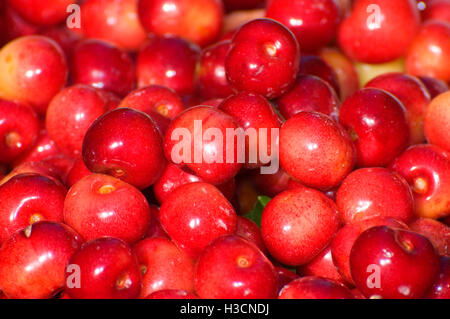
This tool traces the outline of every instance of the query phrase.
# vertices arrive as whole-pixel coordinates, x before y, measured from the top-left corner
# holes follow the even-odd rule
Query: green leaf
[[[265,207],[271,199],[270,197],[264,196],[258,196],[258,199],[252,211],[245,215],[243,216],[253,221],[260,227],[261,227],[261,223],[262,213]]]

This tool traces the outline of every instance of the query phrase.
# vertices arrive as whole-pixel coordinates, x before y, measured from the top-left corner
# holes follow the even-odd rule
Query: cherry
[[[288,189],[288,185],[292,179],[281,167],[276,173],[272,174],[262,174],[260,170],[253,170],[249,173],[249,177],[253,185],[257,190],[266,195],[270,197],[273,197],[284,191]]]
[[[198,257],[201,252],[212,240],[223,235],[233,234],[236,229],[236,214],[232,206],[217,188],[210,184],[198,182],[199,183],[190,183],[179,187],[172,192],[163,203],[160,210],[160,220],[162,225],[168,234],[176,244],[193,257]]]
[[[338,35],[338,41],[340,46],[346,55],[355,60],[368,63],[379,63],[388,62],[403,56],[411,43],[419,29],[420,23],[420,18],[419,13],[413,0],[401,0],[397,1],[383,0],[360,0],[355,3],[350,15],[343,21],[339,28]]]
[[[154,122],[145,113],[127,108],[119,108],[106,113],[100,117],[91,125],[84,138],[82,151],[83,159],[88,169],[97,173],[105,173],[121,179],[124,181],[142,189],[147,187],[154,183],[159,176],[164,164],[164,158],[162,146],[162,137]]]
[[[423,129],[423,123],[425,111],[431,101],[431,97],[424,84],[417,78],[406,74],[396,73],[387,73],[373,79],[365,86],[385,90],[391,93],[401,101],[406,110],[406,115],[410,132],[410,144],[417,144],[425,141],[425,137]]]
[[[300,278],[297,274],[290,270],[283,267],[275,267],[276,272],[277,270],[278,276],[278,294],[282,289],[283,287],[296,279]]]
[[[382,90],[371,88],[366,88],[358,91],[343,101],[340,111],[339,117],[339,121],[349,133],[356,146],[357,154],[357,165],[361,167],[386,166],[407,147],[409,139],[409,130],[406,118],[404,107],[400,101],[388,92]]]
[[[78,157],[75,161],[73,165],[67,175],[65,179],[65,184],[69,187],[71,187],[77,182],[84,177],[93,173],[88,169],[84,163],[82,158]]]
[[[164,137],[164,149],[166,158],[175,163],[185,165],[196,175],[205,181],[216,185],[225,183],[235,176],[242,166],[243,160],[239,161],[240,154],[245,155],[241,149],[238,149],[237,136],[227,134],[226,131],[236,132],[238,125],[234,119],[229,115],[220,110],[205,106],[200,106],[188,109],[176,117],[171,123]],[[211,132],[208,138],[207,132]]]
[[[39,121],[35,112],[27,106],[17,103],[0,99],[0,163],[8,164],[22,156],[33,147],[33,145],[36,141],[36,137],[39,131]]]
[[[78,43],[81,39],[81,37],[75,30],[77,29],[71,29],[64,25],[62,26],[52,26],[45,28],[40,31],[40,34],[49,38],[56,42],[61,48],[64,52],[69,61],[72,56],[74,49]]]
[[[233,93],[226,76],[225,67],[225,62],[227,54],[231,44],[231,40],[225,40],[208,47],[203,50],[200,58],[197,75],[197,91],[199,95],[206,99],[217,98],[223,98],[227,97]]]
[[[366,297],[396,299],[419,298],[423,296],[431,286],[439,271],[439,258],[430,242],[424,237],[416,233],[399,229],[393,229],[386,226],[378,226],[369,229],[362,233],[354,243],[350,257],[350,265],[352,277],[357,287]]]
[[[48,104],[55,94],[59,92],[66,83],[67,73],[67,66],[64,54],[61,48],[53,41],[47,37],[39,36],[25,36],[17,39],[5,45],[0,51],[0,86],[0,97],[9,100],[16,100],[31,106],[40,114],[44,114]]]
[[[149,238],[141,241],[134,246],[133,250],[138,259],[142,275],[142,282],[141,297],[147,296],[154,292],[169,289],[178,289],[193,293],[194,289],[194,271],[195,265],[194,260],[189,257],[186,253],[182,251],[172,242],[168,239],[164,238]]]
[[[142,193],[132,186],[118,179],[107,175],[97,174],[91,174],[81,179],[72,186],[67,195],[64,204],[64,222],[76,230],[87,240],[95,239],[104,236],[109,236],[121,239],[130,243],[136,242],[144,236],[149,226],[150,219],[149,206],[146,199]]]
[[[278,109],[285,119],[289,119],[301,111],[316,111],[332,117],[337,117],[340,102],[333,88],[326,82],[316,76],[300,75],[292,89],[276,100],[276,104]]]
[[[288,91],[290,87],[294,82],[299,69],[300,51],[299,45],[294,36],[288,29],[281,24],[271,19],[257,19],[247,23],[240,28],[234,36],[225,63],[225,68],[228,80],[233,89],[237,91],[246,91],[260,94],[268,98],[276,98]]]
[[[2,28],[2,33],[0,36],[0,45],[6,44],[8,42],[23,36],[28,36],[37,34],[39,31],[39,26],[26,20],[20,16],[18,12],[5,2],[1,2],[6,4],[4,10],[0,10],[0,15],[1,19],[0,25]]]
[[[239,10],[251,9],[263,6],[264,5],[266,1],[264,0],[223,0],[225,7],[228,11]]]
[[[450,102],[450,91],[440,95],[432,100],[425,112],[425,134],[429,143],[439,146],[449,152],[450,152],[450,108],[448,107]]]
[[[188,291],[173,289],[165,289],[167,290],[162,290],[154,292],[151,294],[145,297],[145,299],[199,299],[195,294],[187,292]]]
[[[142,23],[147,31],[158,35],[171,34],[184,38],[201,46],[207,45],[216,39],[221,29],[223,17],[223,6],[220,0],[139,0],[139,16]]]
[[[0,201],[2,204],[0,208],[0,244],[9,238],[14,232],[34,223],[45,220],[59,222],[63,222],[63,213],[64,201],[67,191],[63,185],[47,177],[41,175],[28,173],[30,174],[20,174],[13,177],[4,184],[0,186]]]
[[[8,4],[16,10],[22,17],[31,22],[42,25],[53,25],[57,24],[61,22],[65,19],[68,14],[66,9],[71,5],[76,3],[76,0],[8,0]]]
[[[409,226],[410,229],[422,235],[428,239],[433,245],[441,256],[450,256],[450,227],[438,221],[432,219],[426,218],[420,218],[412,222]]]
[[[427,76],[437,78],[446,82],[450,82],[450,24],[442,21],[432,20],[431,21],[425,22],[409,48],[406,57],[406,68],[408,73],[417,76]]]
[[[109,43],[103,41],[92,39],[87,39],[79,43],[74,50],[71,61],[71,75],[74,84],[84,84],[92,86],[96,88],[110,91],[119,95],[124,96],[130,92],[135,86],[135,69],[134,64],[128,53]]]
[[[272,0],[268,3],[266,16],[278,21],[289,28],[295,35],[303,50],[309,52],[313,52],[323,47],[333,40],[336,34],[337,28],[340,22],[341,13],[338,3],[334,0],[323,0],[315,1],[303,0],[292,2],[288,0]]]
[[[205,299],[258,299],[275,298],[277,291],[277,273],[274,267],[271,263],[257,247],[245,240],[237,236],[224,236],[215,240],[207,246],[201,255],[196,265],[195,278],[195,288],[199,297]]]
[[[425,296],[425,298],[430,299],[450,299],[450,257],[440,257],[440,269],[437,278],[430,289]]]
[[[340,89],[337,76],[335,72],[329,64],[325,60],[318,56],[314,55],[302,55],[300,63],[300,70],[299,75],[313,75],[318,77],[327,82],[332,86],[336,93],[340,93]]]
[[[449,90],[449,86],[443,81],[438,79],[424,76],[420,76],[419,78],[424,85],[425,85],[429,92],[432,99],[441,94],[442,93],[444,93]]]
[[[200,56],[200,50],[198,46],[181,38],[170,36],[151,36],[142,47],[137,58],[137,71],[138,87],[142,88],[149,85],[161,85],[166,86],[174,90],[179,94],[184,95],[193,93],[195,88],[194,81],[194,75],[197,62]]]
[[[332,280],[313,276],[307,276],[295,280],[288,284],[279,292],[279,299],[354,299],[352,293],[343,285]]]
[[[158,207],[154,205],[150,205],[150,219],[149,228],[148,228],[146,233],[145,238],[165,238],[169,239],[169,237],[164,229],[161,224],[159,217],[159,207]]]
[[[282,167],[289,175],[303,184],[308,186],[325,190],[338,186],[343,179],[350,173],[353,168],[355,161],[355,151],[354,146],[347,133],[328,116],[315,112],[304,111],[299,113],[284,123],[280,131],[280,162]]]
[[[235,234],[243,238],[252,243],[259,248],[262,252],[266,254],[267,250],[265,247],[260,228],[256,223],[249,219],[241,216],[237,216],[236,230]]]
[[[433,0],[427,5],[425,10],[423,11],[422,16],[424,21],[433,20],[439,20],[444,21],[450,23],[450,2],[447,0]]]
[[[80,249],[71,256],[66,272],[66,291],[71,298],[78,299],[130,299],[138,297],[141,289],[141,275],[137,259],[128,245],[124,242],[118,239],[109,237],[104,237],[84,243]],[[79,275],[79,286],[76,285],[77,281],[74,275]],[[73,264],[78,267],[72,268]]]
[[[140,22],[138,14],[138,0],[121,0],[117,1],[99,0],[87,0],[82,3],[80,10],[82,23],[82,32],[86,37],[99,39],[111,42],[121,48],[129,50],[138,50],[146,38],[146,32]]]
[[[450,154],[437,146],[429,145],[416,145],[409,148],[396,159],[391,165],[392,169],[404,177],[410,186],[414,197],[414,207],[415,215],[422,217],[435,219],[449,216],[450,210]]]
[[[340,225],[340,219],[335,203],[319,191],[304,187],[285,191],[273,198],[264,209],[262,216],[261,227],[262,235],[266,246],[271,255],[283,264],[297,266],[305,264],[309,262],[321,252],[331,241],[333,235],[338,229]]]
[[[17,299],[37,299],[50,298],[65,286],[65,268],[70,258],[81,245],[82,241],[81,237],[69,227],[63,224],[52,222],[42,221],[30,225],[25,228],[14,233],[0,248],[0,289],[8,298]]]

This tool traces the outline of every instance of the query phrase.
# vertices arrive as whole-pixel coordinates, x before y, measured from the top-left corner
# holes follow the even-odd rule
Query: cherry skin
[[[366,88],[358,91],[346,99],[342,104],[339,116],[339,121],[349,133],[355,144],[357,152],[357,165],[361,167],[386,166],[407,147],[409,140],[409,130],[405,113],[404,107],[400,101],[388,92],[372,88]]]
[[[313,1],[303,0],[292,2],[288,0],[272,0],[268,3],[266,16],[280,22],[291,30],[295,35],[303,50],[309,52],[313,52],[325,46],[335,37],[337,28],[339,24],[341,15],[339,4],[334,0],[327,0]]]
[[[76,0],[9,0],[8,5],[12,6],[22,17],[31,22],[42,25],[54,25],[59,23],[63,21],[68,14],[67,9],[70,5],[76,4]]]
[[[249,177],[252,184],[259,192],[269,197],[273,197],[284,191],[288,189],[288,185],[292,179],[281,167],[275,174],[262,174],[260,170],[253,170],[249,173]]]
[[[139,0],[139,16],[143,25],[148,32],[159,35],[172,34],[196,43],[201,46],[207,45],[217,38],[221,30],[223,15],[223,7],[221,1],[217,0],[177,0],[173,1],[161,0]]]
[[[354,299],[352,293],[343,285],[332,280],[313,276],[307,276],[295,280],[288,284],[281,290],[278,298],[281,299]]]
[[[217,98],[224,98],[230,96],[233,92],[226,77],[225,66],[226,57],[231,44],[231,40],[226,40],[217,43],[204,49],[202,52],[199,63],[199,70],[197,76],[197,91],[199,95],[206,99]]]
[[[436,145],[450,152],[450,110],[449,106],[450,100],[450,90],[449,92],[444,93],[433,99],[431,103],[426,110],[425,115],[425,134],[429,143]]]
[[[346,55],[355,60],[368,63],[381,63],[391,61],[404,55],[419,29],[420,23],[420,17],[414,0],[401,0],[397,1],[381,0],[362,0],[355,3],[350,15],[343,22],[340,26],[338,33],[338,38],[339,44]]]
[[[0,163],[8,164],[15,160],[32,148],[39,131],[39,120],[35,112],[30,107],[17,103],[0,99]]]
[[[299,113],[285,122],[280,131],[280,162],[283,169],[294,179],[307,186],[326,190],[338,186],[343,179],[350,173],[353,168],[355,161],[355,151],[354,146],[347,133],[336,123],[329,117],[321,113],[305,111]]]
[[[141,269],[142,277],[142,287],[140,296],[144,297],[154,292],[169,289],[178,289],[193,293],[194,289],[194,272],[195,264],[193,259],[189,257],[186,253],[182,251],[171,241],[165,238],[149,238],[141,241],[133,247],[133,251],[137,257]]]
[[[160,220],[163,227],[174,242],[191,256],[197,258],[201,252],[212,240],[223,235],[233,234],[236,230],[237,216],[232,206],[217,188],[210,184],[198,182],[199,183],[190,183],[179,187],[172,192],[163,203],[160,209]]]
[[[36,222],[46,220],[58,222],[63,222],[63,213],[64,201],[67,191],[63,185],[47,177],[41,175],[28,173],[30,174],[20,174],[13,177],[4,184],[0,186],[0,200],[2,204],[0,208],[0,243],[4,242],[10,236],[16,231],[21,229]]]
[[[77,250],[81,246],[82,240],[80,236],[69,227],[63,224],[44,221],[36,223],[14,233],[2,246],[0,250],[0,289],[8,298],[17,299],[37,299],[50,298],[61,289],[65,286],[65,268],[70,258]]]
[[[272,256],[282,264],[297,266],[305,264],[309,262],[321,252],[331,241],[333,235],[338,229],[340,225],[340,219],[335,203],[319,191],[304,187],[285,191],[273,198],[263,210],[261,225],[261,230],[265,245]]]
[[[432,99],[433,99],[437,96],[448,91],[449,90],[449,86],[443,81],[435,78],[423,76],[418,77],[424,85],[425,85],[429,92]]]
[[[67,186],[68,187],[72,187],[73,185],[84,177],[93,173],[88,169],[84,163],[82,158],[78,157],[75,161],[73,165],[67,175],[64,182]]]
[[[76,299],[132,299],[138,297],[141,289],[141,275],[137,259],[128,245],[119,239],[107,237],[104,237],[84,243],[80,249],[71,256],[66,272],[66,291],[71,298]],[[76,264],[79,268],[78,276],[79,274],[80,287],[75,286],[76,282],[73,276],[76,272],[69,267]]]
[[[385,90],[397,97],[402,103],[406,110],[406,115],[410,131],[410,144],[417,144],[425,141],[425,137],[423,129],[423,124],[425,111],[431,101],[431,97],[424,84],[417,78],[406,74],[396,73],[389,73],[377,77],[371,80],[365,87],[371,87]]]
[[[337,270],[332,257],[331,248],[331,244],[312,260],[308,263],[304,265],[297,268],[297,273],[303,276],[314,276],[332,280],[340,283],[345,284],[345,280],[342,277]]]
[[[61,48],[53,41],[47,37],[39,36],[27,36],[16,39],[4,46],[0,51],[0,86],[0,97],[9,100],[16,100],[31,106],[40,114],[45,114],[46,109],[48,104],[55,94],[59,92],[66,83],[67,75],[67,66],[64,54]]]
[[[449,216],[450,212],[450,154],[437,146],[429,145],[417,145],[409,148],[403,153],[391,164],[391,168],[404,177],[410,186],[414,197],[414,207],[415,215],[421,217],[437,219]]]
[[[281,291],[284,286],[288,284],[294,280],[299,278],[299,276],[295,273],[294,272],[283,267],[275,267],[276,270],[278,274],[278,293]]]
[[[245,240],[237,236],[224,236],[215,240],[205,248],[198,261],[196,266],[195,277],[195,289],[200,298],[207,299],[258,299],[275,298],[277,291],[277,272],[272,264],[257,247]]]
[[[149,85],[162,85],[170,88],[174,90],[179,94],[184,95],[193,93],[195,88],[194,77],[197,62],[200,56],[200,50],[198,46],[183,39],[172,36],[151,36],[142,47],[138,55],[137,62],[137,73],[138,87],[142,88]]]
[[[333,88],[326,82],[316,76],[302,75],[296,80],[295,84],[291,90],[275,101],[278,109],[285,119],[290,119],[298,113],[302,111],[316,111],[332,117],[337,117],[338,112],[338,108],[340,104],[339,100]]]
[[[81,7],[82,33],[89,38],[95,38],[111,42],[121,48],[128,50],[138,50],[146,38],[146,32],[140,22],[138,15],[138,0],[121,0],[117,1],[99,0],[87,0],[82,3]]]
[[[350,256],[350,265],[352,277],[358,289],[368,298],[405,299],[422,297],[432,285],[439,271],[439,258],[430,242],[424,237],[416,233],[399,229],[393,229],[386,226],[377,226],[367,230],[360,235],[353,246]]]
[[[406,69],[409,74],[420,76],[427,76],[437,78],[446,82],[450,82],[450,24],[442,21],[433,21],[425,22],[409,48],[406,58]]]
[[[450,257],[440,257],[440,269],[437,278],[430,289],[425,296],[425,298],[430,299],[450,299]]]
[[[265,247],[260,228],[256,223],[249,219],[241,216],[237,216],[237,223],[236,230],[235,234],[243,238],[252,243],[256,246],[265,254],[267,253],[267,249]]]
[[[439,20],[444,21],[450,23],[450,2],[447,0],[433,0],[435,1],[430,1],[430,2],[426,7],[422,15],[424,21],[433,20]]]
[[[195,294],[182,290],[172,289],[168,289],[166,290],[162,290],[154,292],[151,294],[145,297],[145,299],[178,299],[176,300],[183,299],[199,299]]]
[[[420,234],[427,238],[433,245],[436,249],[439,254],[443,256],[450,256],[450,227],[436,220],[431,219],[427,218],[418,218],[408,226],[411,230]]]
[[[20,37],[25,36],[35,35],[39,32],[40,26],[33,23],[24,19],[19,13],[4,1],[5,7],[2,11],[0,8],[0,15],[1,19],[0,26],[3,32],[0,36],[0,45],[3,45],[11,41]]]
[[[265,0],[223,0],[223,2],[227,11],[240,10],[244,10],[256,8],[264,6],[265,2]]]
[[[246,159],[245,168],[255,168],[268,163],[278,155],[271,152],[278,147],[277,142],[279,130],[281,126],[281,120],[269,102],[262,96],[256,94],[241,92],[226,99],[219,105],[219,109],[225,112],[233,117],[241,128],[247,131],[253,130],[255,134],[253,139],[246,139]]]
[[[146,240],[148,238],[165,238],[169,239],[169,237],[164,229],[161,224],[159,217],[159,207],[158,207],[154,205],[150,205],[150,224],[145,236]]]
[[[141,111],[150,115],[154,113],[157,113],[170,119],[174,118],[184,110],[183,101],[173,89],[159,85],[152,85],[131,91],[120,103],[119,107],[126,107]]]
[[[386,217],[375,217],[347,224],[338,231],[332,241],[331,246],[331,254],[333,262],[338,272],[348,284],[354,285],[354,283],[351,275],[350,264],[350,256],[351,250],[356,240],[363,231],[376,226],[388,226],[394,228],[408,229],[407,225],[395,219]]]
[[[92,86],[99,89],[103,89],[117,94],[120,96],[124,96],[130,92],[135,86],[135,68],[134,63],[128,54],[112,44],[102,41],[93,39],[89,39],[80,42],[74,50],[71,61],[71,74],[74,84],[83,84]]]
[[[49,38],[56,42],[61,48],[65,54],[69,61],[78,42],[81,41],[81,36],[75,31],[78,29],[71,29],[65,25],[59,26],[53,26],[45,28],[39,31],[40,34]]]
[[[109,236],[121,239],[130,243],[135,242],[143,237],[148,228],[150,220],[149,207],[147,201],[144,196],[139,190],[128,184],[111,176],[99,174],[92,174],[83,178],[72,186],[67,195],[64,205],[64,218],[65,222],[79,232],[87,240],[95,239],[104,236]]]
[[[33,146],[29,150],[25,152],[15,160],[13,162],[13,166],[16,167],[24,163],[29,162],[36,162],[43,161],[51,157],[56,156],[60,154],[60,150],[56,146],[54,141],[50,138],[48,133],[46,129],[42,127],[44,125],[41,125],[41,129],[37,135],[36,140]],[[24,122],[24,118],[21,118],[22,122]]]
[[[332,86],[336,93],[340,93],[340,89],[338,80],[337,75],[333,69],[325,60],[318,56],[314,55],[302,55],[300,63],[300,68],[299,75],[313,75],[318,77],[327,82]]]
[[[299,45],[294,36],[288,29],[276,21],[269,19],[257,19],[247,23],[240,28],[234,36],[225,63],[225,68],[228,80],[233,89],[237,91],[246,91],[263,95],[268,98],[276,98],[287,92],[295,80],[299,69],[300,51]]]
[[[119,108],[106,113],[100,117],[91,125],[84,138],[82,153],[83,159],[89,170],[98,173],[105,173],[116,177],[141,189],[143,189],[154,183],[160,174],[164,164],[164,159],[161,134],[152,119],[144,113],[127,108]]]
[[[75,85],[65,89],[56,95],[49,104],[46,115],[46,127],[50,136],[55,142],[59,150],[69,156],[76,157],[80,155],[82,150],[83,139],[90,125],[101,115],[107,111],[107,101],[98,89],[84,85]]]
[[[238,172],[242,166],[243,161],[239,159],[239,154],[243,155],[244,149],[238,149],[237,136],[227,134],[226,131],[232,129],[234,133],[239,128],[235,120],[229,115],[220,110],[205,106],[199,106],[186,110],[174,119],[166,133],[164,139],[164,149],[166,158],[175,163],[187,166],[193,173],[201,178],[205,181],[216,185],[225,183],[234,177]],[[213,130],[214,134],[208,135],[207,132]],[[216,138],[218,130],[222,136]]]

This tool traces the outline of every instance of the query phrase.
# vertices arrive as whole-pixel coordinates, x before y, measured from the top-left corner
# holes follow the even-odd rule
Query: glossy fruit
[[[211,43],[219,34],[222,25],[223,13],[223,9],[221,1],[217,0],[177,0],[173,1],[161,0],[139,0],[139,16],[142,23],[148,32],[158,35],[172,34],[196,43],[201,46]]]
[[[336,93],[339,94],[340,90],[337,75],[333,69],[325,60],[318,56],[314,55],[302,55],[300,63],[300,67],[299,74],[302,75],[313,75],[318,77],[325,81],[332,86]]]
[[[442,93],[444,93],[449,90],[449,86],[443,81],[438,79],[424,76],[420,76],[419,78],[424,85],[425,85],[429,92],[432,99],[441,94]]]
[[[410,224],[409,227],[411,230],[416,232],[420,234],[429,239],[438,252],[442,256],[450,256],[450,227],[438,221],[432,219],[424,218],[419,218]]]
[[[235,234],[243,238],[252,243],[260,249],[262,253],[267,253],[261,233],[260,227],[256,223],[249,219],[241,216],[237,216],[237,223],[236,230]]]
[[[232,39],[232,43],[226,60],[225,67],[228,80],[233,89],[237,91],[246,91],[260,94],[268,98],[275,98],[280,96],[288,90],[295,80],[299,69],[300,51],[299,45],[294,36],[288,29],[276,21],[269,19],[257,19],[247,23],[239,29]]]
[[[193,93],[195,88],[194,81],[195,68],[200,55],[200,50],[198,46],[192,43],[180,38],[172,36],[151,36],[142,47],[137,58],[137,73],[138,87],[142,88],[149,85],[162,85],[170,88],[182,95]]]
[[[357,156],[357,165],[363,167],[386,166],[407,147],[409,140],[409,130],[406,118],[404,106],[399,100],[389,93],[378,89],[366,88],[358,91],[346,99],[342,104],[339,116],[339,121],[349,133],[356,146]]]
[[[126,108],[119,108],[106,113],[100,117],[91,125],[84,138],[82,151],[83,159],[88,169],[94,172],[109,174],[135,186],[142,189],[147,187],[154,183],[159,176],[164,165],[164,158],[162,146],[162,137],[154,122],[149,116],[142,112]]]
[[[213,240],[223,235],[233,234],[236,229],[236,214],[232,206],[216,187],[206,183],[191,183],[179,187],[170,194],[162,205],[160,211],[160,221],[164,228],[175,243],[190,255],[194,257],[198,257],[202,250]]]
[[[440,269],[437,278],[428,292],[425,296],[425,298],[430,299],[450,299],[450,257],[440,257]]]
[[[355,150],[352,142],[348,134],[344,131],[328,116],[315,112],[301,112],[296,115],[284,123],[280,131],[280,162],[282,167],[291,177],[305,185],[325,190],[335,187],[350,173],[353,168],[355,161]]]
[[[65,222],[76,230],[87,240],[95,239],[100,237],[107,236],[118,238],[131,243],[135,242],[143,237],[148,228],[150,219],[149,207],[146,199],[136,188],[111,176],[99,174],[92,174],[83,178],[72,186],[67,195],[64,204],[64,218]]]
[[[366,86],[380,89],[388,91],[400,100],[405,108],[408,123],[410,131],[410,144],[417,144],[425,141],[425,137],[423,127],[424,116],[429,104],[431,101],[431,97],[425,85],[417,78],[406,74],[396,73],[389,73],[377,77],[369,82]]]
[[[321,0],[317,1],[301,0],[292,2],[288,0],[272,0],[268,3],[266,16],[280,22],[291,30],[295,35],[303,50],[309,52],[313,52],[325,46],[335,37],[340,20],[341,14],[339,4],[334,0]]]
[[[59,156],[60,152],[57,148],[54,141],[50,138],[46,129],[42,127],[42,123],[40,124],[41,128],[32,147],[27,151],[25,152],[15,160],[13,162],[13,166],[16,167],[24,163],[29,162],[36,162],[43,161],[49,158],[55,156]]]
[[[199,299],[195,294],[182,290],[170,289],[166,289],[168,290],[160,290],[153,293],[145,297],[145,299],[178,299],[176,300],[183,299]]]
[[[439,271],[439,258],[432,245],[425,237],[409,231],[404,230],[392,229],[386,226],[378,226],[365,231],[357,239],[351,251],[350,260],[351,273],[357,287],[366,297],[377,298],[400,299],[418,298],[422,297],[432,285]]]
[[[257,247],[242,238],[235,236],[224,236],[215,240],[205,248],[198,261],[196,266],[195,279],[195,285],[196,291],[200,298],[213,299],[258,299],[275,298],[277,291],[277,274],[272,264],[261,252]]]
[[[417,145],[409,148],[402,154],[391,164],[391,168],[404,177],[409,184],[413,193],[414,199],[414,207],[415,215],[421,217],[437,219],[449,216],[450,212],[450,154],[437,146],[429,145]]]
[[[59,92],[66,83],[67,73],[67,66],[63,51],[55,42],[46,37],[40,36],[27,36],[16,39],[4,46],[0,51],[0,86],[0,97],[9,100],[16,100],[33,107],[39,114],[44,114],[48,104],[55,94]],[[33,51],[33,55],[28,53]]]
[[[293,281],[284,287],[281,291],[278,298],[281,299],[354,299],[352,293],[343,285],[337,282],[323,278],[311,276],[306,276]]]
[[[70,259],[66,272],[66,291],[72,299],[129,299],[138,297],[141,289],[141,276],[139,266],[136,257],[129,246],[124,242],[118,239],[107,237],[103,237],[98,239],[86,242],[82,246]],[[77,280],[74,274],[79,276],[79,286],[77,286]],[[71,267],[71,265],[77,265],[78,267]]]
[[[14,233],[2,246],[0,250],[0,289],[8,298],[19,299],[37,299],[50,298],[65,286],[65,269],[69,259],[81,245],[82,241],[81,237],[70,228],[63,224],[45,221],[36,223]]]
[[[37,24],[44,25],[54,25],[59,23],[63,21],[66,17],[68,15],[67,8],[71,5],[76,3],[76,0],[8,0],[8,5],[12,6],[21,16],[27,20]]]
[[[450,81],[450,24],[442,21],[428,21],[423,24],[418,34],[409,48],[406,58],[406,66],[408,73],[418,76],[428,76],[437,78],[446,82]]]
[[[278,195],[271,200],[264,209],[262,217],[261,229],[265,245],[272,256],[282,263],[288,265],[298,266],[309,262],[321,252],[330,242],[334,234],[338,229],[340,225],[340,218],[336,207],[334,203],[320,192],[305,187],[286,191]]]
[[[194,292],[194,271],[195,265],[194,260],[190,258],[187,254],[182,251],[171,241],[165,238],[149,238],[141,241],[134,246],[133,250],[138,259],[142,275],[142,282],[141,297],[144,297],[154,292],[169,289],[178,289],[190,292]]]
[[[83,84],[92,86],[99,89],[103,89],[117,94],[123,96],[129,93],[135,87],[135,68],[134,63],[127,52],[121,50],[117,47],[109,43],[103,41],[92,39],[88,39],[80,42],[74,50],[71,62],[71,73],[73,84]]]
[[[414,0],[400,0],[396,1],[384,0],[360,0],[355,3],[350,15],[346,18],[340,26],[338,33],[338,37],[339,45],[349,57],[358,61],[369,63],[381,63],[391,61],[404,55],[419,29],[420,21],[420,17]]]
[[[138,0],[121,0],[117,1],[101,0],[88,0],[83,2],[80,9],[81,15],[83,33],[86,37],[99,39],[111,42],[124,49],[131,50],[138,50],[146,38],[146,32],[141,24],[138,14]]]
[[[73,186],[74,184],[84,177],[93,173],[88,169],[84,163],[82,158],[78,157],[75,161],[73,165],[65,178],[65,184],[69,187]]]
[[[444,93],[433,99],[431,103],[426,110],[425,115],[425,134],[427,139],[430,144],[436,145],[450,152],[450,91],[445,93]]]

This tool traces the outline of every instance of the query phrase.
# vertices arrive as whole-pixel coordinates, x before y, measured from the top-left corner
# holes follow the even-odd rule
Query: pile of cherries
[[[9,0],[0,2],[0,298],[293,298],[450,298],[450,12],[450,0],[179,0]],[[231,139],[226,130],[255,129],[257,139],[245,142],[245,161],[192,161],[195,153],[206,155],[225,153]],[[179,151],[176,136],[180,130],[194,136],[198,122],[204,132],[211,128],[222,133],[228,140],[208,139],[187,145],[192,154],[178,163],[172,156]],[[271,164],[260,158],[252,162],[249,155],[265,153],[281,165],[274,174],[264,174],[261,169]],[[261,136],[262,129],[279,131],[277,138]]]

